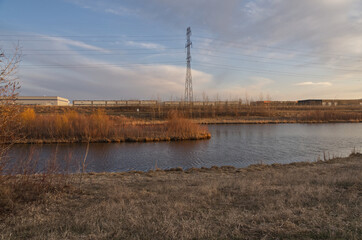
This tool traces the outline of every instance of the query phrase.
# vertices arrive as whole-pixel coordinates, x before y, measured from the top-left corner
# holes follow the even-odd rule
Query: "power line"
[[[26,34],[0,34],[0,37],[28,37],[39,38],[50,37],[57,38],[55,37],[62,38],[68,37],[81,38],[88,38],[92,37],[99,38],[121,38],[128,37],[141,38],[170,37],[174,38],[175,37],[183,37],[180,35],[122,35],[124,34],[116,35],[46,35]]]
[[[143,67],[154,67],[160,64],[166,64],[170,66],[180,67],[183,61],[167,61],[163,62],[162,61],[158,62],[135,63],[129,64],[125,63],[111,64],[107,63],[103,64],[58,64],[34,65],[22,65],[21,67],[25,69],[44,68],[54,68],[77,69],[96,69],[108,67],[120,67],[128,69]],[[194,65],[212,69],[216,69],[246,72],[261,73],[265,73],[275,75],[281,75],[293,77],[304,78],[308,79],[315,78],[330,78],[330,76],[324,75],[304,74],[300,74],[288,72],[278,71],[263,69],[255,69],[246,67],[234,66],[219,64],[205,63],[201,63],[196,61]],[[360,79],[348,79],[351,80],[355,80],[360,81]]]
[[[41,51],[62,52],[67,52],[67,51],[71,52],[78,51],[95,51],[99,52],[101,50],[89,49],[66,50],[62,50],[56,49],[58,50],[52,49],[26,49],[22,51],[32,51],[36,52]],[[108,48],[103,50],[108,51],[123,51],[121,50],[130,51],[136,51],[134,50],[143,51],[148,50],[153,51],[158,49],[152,48],[148,48],[150,49],[144,48]],[[173,49],[184,50],[181,48],[165,48],[161,47],[163,48],[157,48],[160,50],[175,50]],[[12,49],[7,49],[10,50]]]
[[[244,71],[259,73],[263,73],[274,74],[290,76],[294,77],[307,78],[312,78],[310,77],[317,78],[330,78],[330,76],[324,75],[304,74],[300,74],[289,72],[278,71],[265,69],[257,69],[241,66],[234,66],[219,64],[205,63],[201,63],[197,61],[196,60],[195,65],[200,66],[206,67],[214,69],[230,70],[239,71],[246,72]]]
[[[158,41],[164,41],[185,40],[179,35],[52,35],[46,36],[26,34],[19,35],[17,34],[2,34],[0,37],[17,37],[38,38],[42,39],[24,39],[19,41],[53,41],[59,40],[53,38],[66,38],[64,37],[73,38],[87,38],[88,41],[95,42],[113,42],[117,39],[109,40],[104,40],[106,38],[118,38],[124,40],[132,40],[131,38],[145,38],[140,40],[136,39],[135,42],[147,40]],[[250,49],[244,46],[253,46],[268,49],[278,50],[292,52],[297,53],[308,56],[332,56],[350,58],[356,58],[362,60],[362,58],[357,56],[352,56],[343,54],[335,53],[307,53],[304,51],[298,49],[288,48],[269,46],[251,43],[233,41],[217,38],[207,36],[194,36],[195,38],[204,39],[220,42],[232,44],[234,45],[233,48]],[[19,39],[3,39],[0,41],[13,41]],[[99,38],[104,39],[102,40],[89,39],[93,37],[94,38]],[[50,39],[43,39],[48,38]]]
[[[102,63],[88,64],[41,64],[37,65],[33,64],[29,64],[21,65],[21,67],[30,68],[86,68],[107,67],[133,67],[145,66],[149,65],[150,66],[160,64],[173,64],[182,63],[185,61],[165,61],[163,62],[153,62],[126,64],[122,63],[118,63],[112,64],[108,63],[100,64]]]
[[[157,52],[132,53],[113,53],[115,52],[109,53],[99,53],[99,50],[91,50],[87,49],[87,50],[83,49],[79,50],[63,50],[41,49],[34,49],[30,50],[23,50],[22,52],[25,56],[42,55],[79,55],[78,51],[85,52],[97,52],[96,54],[90,53],[84,53],[81,55],[137,55],[148,54],[152,55],[153,54],[157,55]],[[261,59],[272,60],[277,60],[291,62],[295,62],[299,65],[304,64],[311,64],[315,65],[326,66],[326,64],[322,64],[318,62],[299,62],[292,59],[283,59],[271,57],[265,57],[245,54],[235,53],[233,54],[238,54],[238,56],[242,56]],[[199,51],[198,55],[228,59],[245,61],[252,62],[268,63],[273,64],[284,65],[289,66],[293,66],[297,67],[297,66],[290,64],[285,63],[265,62],[245,59],[232,57],[228,56],[222,56],[218,55],[201,53]],[[116,48],[113,49],[105,49],[105,51],[116,51],[114,50],[121,51],[154,51],[158,49],[142,49]],[[182,50],[179,48],[160,48],[159,51],[172,50]],[[328,68],[332,70],[353,71],[360,71],[353,69],[342,69]],[[197,50],[214,51],[218,50],[203,48],[193,48]],[[171,53],[169,52],[165,53],[161,53],[166,55],[176,53],[183,53],[183,51],[175,51]],[[61,54],[55,53],[27,53],[30,52],[49,52],[62,52]],[[333,65],[340,67],[350,67],[343,65]],[[70,53],[63,53],[63,52],[72,52]],[[230,53],[226,53],[229,55]]]
[[[297,65],[305,64],[312,64],[310,63],[303,62],[296,65],[294,64],[283,63],[269,62],[253,60],[237,58],[233,57],[229,57],[214,55],[208,54],[198,53],[198,55],[207,56],[211,57],[228,59],[233,60],[238,60],[248,62],[253,62],[271,64],[278,65],[282,65],[296,67],[300,67]],[[323,67],[324,69],[333,70],[339,71],[360,72],[362,73],[362,70],[350,69],[337,68],[333,68]],[[308,68],[312,68],[321,69],[320,67],[309,66]],[[273,59],[271,58],[265,58],[268,59]]]
[[[271,57],[267,57],[259,56],[244,54],[237,52],[230,53],[232,52],[230,52],[220,51],[212,49],[213,50],[212,51],[220,53],[224,53],[228,55],[234,55],[260,59],[273,60],[281,61],[294,62],[297,64],[303,64],[305,65],[310,64],[324,66],[332,66],[345,67],[349,67],[351,66],[342,65],[338,65],[332,64],[334,65],[328,64],[323,64],[319,62],[315,61],[307,61],[301,62],[297,60],[293,59],[286,59]],[[210,51],[211,49],[205,48],[193,48],[197,50]],[[362,61],[352,61],[350,60],[347,62],[359,64]],[[225,56],[221,56],[224,58],[226,58]],[[227,56],[228,59],[230,57],[228,56]],[[282,62],[281,65],[284,65]],[[200,53],[203,54],[205,53]]]
[[[47,42],[51,41],[55,42],[59,41],[60,43],[60,40],[54,39],[16,39],[1,39],[0,41],[4,41],[11,42],[15,41],[24,42]],[[87,39],[87,42],[91,42],[110,43],[115,43],[118,41],[114,40],[97,40]],[[175,38],[173,39],[152,39],[152,41],[162,42],[166,42],[170,41],[174,42],[176,40],[183,41],[184,39]],[[132,42],[143,42],[146,40],[132,40]]]
[[[246,67],[240,66],[233,66],[217,64],[210,63],[197,63],[199,64],[203,64],[204,67],[205,65],[206,64],[211,64],[219,68],[231,70],[235,70],[235,68],[241,69],[240,68],[254,71],[261,71],[265,74],[265,70],[255,69],[251,69]],[[271,64],[284,65],[280,63],[267,62],[244,59],[233,58],[215,55],[205,54],[200,54],[199,52],[200,55],[209,56],[220,58],[225,58],[229,59],[240,60],[250,62],[258,62],[262,63]],[[74,68],[79,67],[85,68],[83,67],[95,67],[93,64],[92,66],[86,65],[87,66],[81,65],[82,66],[76,65],[70,65],[58,64],[56,65],[30,65],[33,67],[65,67],[70,68],[70,67]],[[123,55],[141,55],[145,54],[147,55],[151,53],[127,53]],[[332,70],[341,70],[346,71],[360,72],[362,71],[347,69],[335,69],[329,68]],[[101,66],[118,66],[118,64],[104,64]],[[274,72],[284,74],[288,74],[290,75],[292,73],[287,73],[278,71],[274,71]],[[163,55],[165,54],[159,53],[152,53],[155,55]],[[283,64],[290,66],[297,67],[297,66],[289,64]],[[31,66],[29,65],[22,65],[26,67]],[[164,53],[167,54],[175,54],[173,53]],[[268,70],[267,72],[269,73],[272,71]],[[61,54],[53,54],[56,55],[63,55]],[[294,73],[293,76],[297,76]],[[67,55],[72,55],[70,54],[64,54]],[[319,77],[324,77],[322,76],[316,76]],[[97,55],[99,54],[95,54],[93,55]],[[316,77],[315,74],[314,77]]]
[[[84,55],[137,55],[171,55],[185,52],[183,51],[177,51],[169,52],[165,53],[164,50],[170,50],[181,49],[179,48],[163,48],[158,50],[163,52],[156,52],[126,53],[122,52],[116,53],[115,52],[109,53],[103,53],[98,50],[83,50],[85,49],[77,50],[62,50],[42,49],[22,50],[24,56],[49,55],[61,56],[74,55],[80,55],[77,51],[86,52],[81,54]],[[281,63],[261,61],[245,59],[233,57],[210,54],[200,53],[199,51],[198,55],[228,59],[235,60],[245,61],[250,62],[255,62],[272,64],[290,66],[297,67],[299,66],[291,64],[285,63]],[[277,60],[291,62],[295,62],[299,65],[304,64],[311,64],[315,65],[326,66],[326,64],[322,64],[318,62],[299,62],[292,59],[282,59],[270,57],[265,57],[245,54],[235,53],[233,54],[238,54],[238,56],[242,56],[247,57],[270,60]],[[154,51],[158,49],[139,49],[117,48],[113,49],[105,49],[105,51],[115,51],[113,50],[122,51],[120,50],[127,51]],[[342,69],[330,68],[324,67],[331,70],[353,71],[358,72],[361,70],[351,69]],[[194,48],[197,50],[203,50],[207,51],[211,50],[216,52],[218,50],[203,48]],[[39,52],[63,52],[61,53],[37,53]],[[348,67],[350,66],[337,65],[333,65],[340,67]],[[98,52],[96,53],[87,53],[89,52]],[[27,53],[29,52],[37,52],[35,53]],[[62,53],[64,52],[71,52],[69,53]],[[317,67],[312,66],[313,69]],[[226,54],[231,54],[230,52]]]
[[[82,53],[82,55],[110,55],[114,56],[135,55],[172,55],[184,53],[184,51],[180,51],[178,52],[171,52],[173,53],[167,52],[154,52],[128,53],[121,53],[123,52],[115,53]],[[47,55],[54,56],[68,56],[81,55],[78,53],[37,53],[35,54],[22,54],[25,56],[44,56],[42,55],[49,56]]]
[[[326,53],[320,54],[314,53],[316,54],[310,53],[305,53],[305,51],[298,50],[294,49],[277,47],[273,47],[269,46],[261,45],[246,43],[237,42],[233,41],[225,40],[214,38],[209,37],[195,36],[195,38],[212,40],[215,41],[227,43],[237,45],[235,46],[231,46],[234,48],[240,48],[244,49],[247,48],[243,46],[247,45],[245,46],[252,46],[264,48],[269,49],[281,50],[284,51],[293,52],[308,56],[310,55],[319,56],[323,55],[332,56],[349,58],[353,58],[362,59],[361,57],[351,56],[341,54],[331,53]]]
[[[25,50],[25,52],[38,52],[25,54],[25,56],[42,55],[62,56],[73,55],[79,55],[72,52],[84,52],[83,55],[118,55],[122,56],[133,55],[175,55],[180,53],[183,51],[166,52],[168,53],[160,52],[154,52],[158,49],[149,49],[150,52],[115,53],[99,53],[100,50],[96,49],[65,50],[64,50],[46,49],[35,49],[31,50]],[[208,67],[214,69],[221,69],[226,70],[255,72],[260,73],[277,74],[296,77],[309,78],[311,77],[326,78],[331,76],[327,76],[310,74],[299,74],[291,72],[287,72],[264,69],[259,69],[242,66],[233,66],[220,64],[206,63],[196,61],[197,66]],[[163,64],[163,62],[153,63],[139,63],[130,65],[118,64],[109,64],[111,63],[103,64],[72,64],[32,65],[22,65],[26,68],[88,68],[111,67],[136,67],[148,65]],[[237,54],[250,58],[255,58],[282,61],[281,63],[260,61],[256,60],[245,59],[227,56],[213,55],[214,54],[197,53],[202,56],[203,56],[251,62],[298,67],[298,66],[289,63],[291,60],[280,59],[271,57],[267,57],[242,54]],[[185,99],[188,99],[186,92],[188,92],[188,96],[192,96],[187,88],[192,90],[191,61],[191,57],[190,48],[192,43],[190,39],[191,33],[191,28],[189,37],[187,33],[187,41],[186,45],[187,51],[187,68],[185,86]],[[133,51],[148,51],[147,49],[131,48],[115,48],[111,49],[104,49],[104,51],[116,50]],[[326,69],[340,71],[357,72],[361,72],[360,70],[352,69],[345,69],[331,68],[323,67]],[[214,49],[202,48],[196,48],[196,50],[202,50],[222,52]],[[160,48],[159,51],[175,49],[181,49],[179,48]],[[313,64],[312,62],[303,62],[299,64]],[[266,48],[281,49],[281,48],[270,47],[262,46]],[[314,66],[308,66],[311,68],[322,69]],[[313,63],[316,65],[326,66],[322,64]],[[40,52],[53,52],[51,53],[38,53]],[[172,62],[167,61],[166,64],[171,64]],[[87,53],[96,51],[98,53]],[[312,56],[313,54],[302,54]],[[189,86],[189,82],[191,82],[191,87]],[[177,64],[181,62],[173,62]],[[236,52],[231,53],[236,55]],[[71,52],[69,53],[62,53],[64,52]],[[283,62],[284,61],[288,61],[288,63]],[[211,37],[206,39],[212,39]],[[286,50],[290,52],[290,49]]]

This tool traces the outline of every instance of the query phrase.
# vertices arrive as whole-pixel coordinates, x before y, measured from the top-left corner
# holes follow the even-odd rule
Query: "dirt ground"
[[[69,176],[67,185],[61,190],[48,192],[35,200],[18,205],[14,211],[2,213],[0,217],[0,239],[362,239],[362,154],[353,154],[347,158],[341,158],[311,163],[296,163],[284,165],[254,165],[244,169],[238,169],[231,167],[214,167],[210,169],[190,169],[186,171],[178,169],[152,171],[145,173],[139,172],[123,173],[85,174],[80,180],[80,175]]]

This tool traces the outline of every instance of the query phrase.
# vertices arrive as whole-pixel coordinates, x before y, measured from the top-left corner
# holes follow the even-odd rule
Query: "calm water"
[[[212,135],[211,140],[199,141],[143,143],[117,143],[107,144],[99,143],[90,145],[89,153],[86,161],[87,165],[87,171],[101,172],[138,170],[147,171],[156,167],[164,169],[180,166],[185,169],[193,167],[205,167],[229,165],[237,167],[245,167],[251,164],[260,163],[270,164],[275,163],[286,163],[302,161],[313,161],[323,157],[323,152],[336,156],[345,156],[351,153],[352,149],[362,150],[362,123],[354,124],[292,124],[270,125],[212,125],[208,127]],[[86,150],[86,144],[59,144],[57,145],[17,145],[9,155],[14,158],[33,156],[41,161],[39,166],[43,167],[41,162],[54,157],[56,152],[57,159],[64,163],[82,161]],[[78,171],[79,164],[71,165],[72,171]]]

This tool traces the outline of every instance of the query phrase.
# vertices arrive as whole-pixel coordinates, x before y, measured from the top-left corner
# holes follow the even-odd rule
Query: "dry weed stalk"
[[[79,181],[79,189],[81,188],[83,176],[85,174],[86,170],[86,161],[88,154],[89,150],[89,146],[90,144],[88,140],[87,145],[85,155],[81,164],[81,171]]]

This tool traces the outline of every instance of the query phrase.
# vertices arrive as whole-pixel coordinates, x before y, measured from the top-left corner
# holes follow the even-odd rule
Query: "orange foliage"
[[[33,121],[35,119],[36,115],[34,109],[30,108],[28,108],[24,110],[25,111],[21,113],[21,119],[25,122]]]
[[[170,111],[169,113],[169,117],[167,125],[167,132],[169,136],[174,136],[178,138],[191,138],[196,136],[201,133],[206,135],[207,131],[206,128],[201,128],[199,124],[194,123],[189,119],[185,118],[180,112],[174,111]]]

